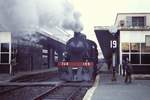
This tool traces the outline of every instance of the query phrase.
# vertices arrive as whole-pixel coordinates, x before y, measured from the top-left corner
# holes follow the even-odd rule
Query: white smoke
[[[23,31],[33,31],[31,30],[35,31],[32,29],[36,29],[33,27],[37,27],[38,23],[38,17],[36,11],[36,6],[34,4],[33,0],[6,0],[8,1],[4,0],[0,0],[0,21],[3,26],[4,26],[6,31],[14,32]]]
[[[73,6],[67,1],[69,0],[0,0],[0,26],[3,26],[4,31],[16,32],[17,33],[21,31],[26,31],[30,33],[34,33],[38,27],[45,27],[51,28],[56,26],[61,27],[72,30],[77,32],[82,30],[83,29],[79,19],[80,18],[80,14],[79,13],[74,11]]]
[[[83,30],[83,25],[80,23],[80,19],[79,19],[80,18],[80,13],[77,12],[72,12],[72,15],[70,15],[64,20],[63,27],[67,29],[71,29],[74,30],[75,32],[80,32],[81,30]],[[73,16],[72,16],[73,15]]]

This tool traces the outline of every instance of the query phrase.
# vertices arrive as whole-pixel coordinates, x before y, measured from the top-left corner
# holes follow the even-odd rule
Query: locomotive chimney
[[[82,34],[80,32],[74,32],[74,37],[78,37]]]

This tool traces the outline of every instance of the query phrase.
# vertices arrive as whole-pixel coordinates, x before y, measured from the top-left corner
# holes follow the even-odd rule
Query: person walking
[[[132,67],[130,62],[128,58],[126,59],[125,70],[126,73],[125,78],[125,83],[131,83],[132,81],[132,76],[131,78],[132,72]]]

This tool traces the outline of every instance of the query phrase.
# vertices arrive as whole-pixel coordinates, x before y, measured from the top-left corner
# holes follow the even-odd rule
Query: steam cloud
[[[37,31],[35,30],[39,27],[44,27],[51,28],[56,26],[71,30],[78,32],[82,30],[83,28],[81,23],[80,22],[79,17],[80,19],[80,14],[77,12],[75,12],[73,7],[69,2],[68,0],[0,0],[0,26],[1,30],[5,31],[16,32],[25,31],[29,31],[32,35],[32,32]]]

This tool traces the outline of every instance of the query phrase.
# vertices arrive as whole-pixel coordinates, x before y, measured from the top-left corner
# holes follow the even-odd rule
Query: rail
[[[74,83],[73,85],[73,82],[71,86],[71,84],[67,85],[66,84],[68,83],[61,83],[63,84],[58,84],[60,85],[55,86],[47,91],[39,95],[32,100],[45,100],[46,99],[47,100],[52,99],[57,100],[55,99],[64,100],[73,100],[80,95],[81,95],[82,92],[81,92],[83,89],[86,90],[88,89],[84,87],[81,85],[82,86],[76,85],[78,83]]]

